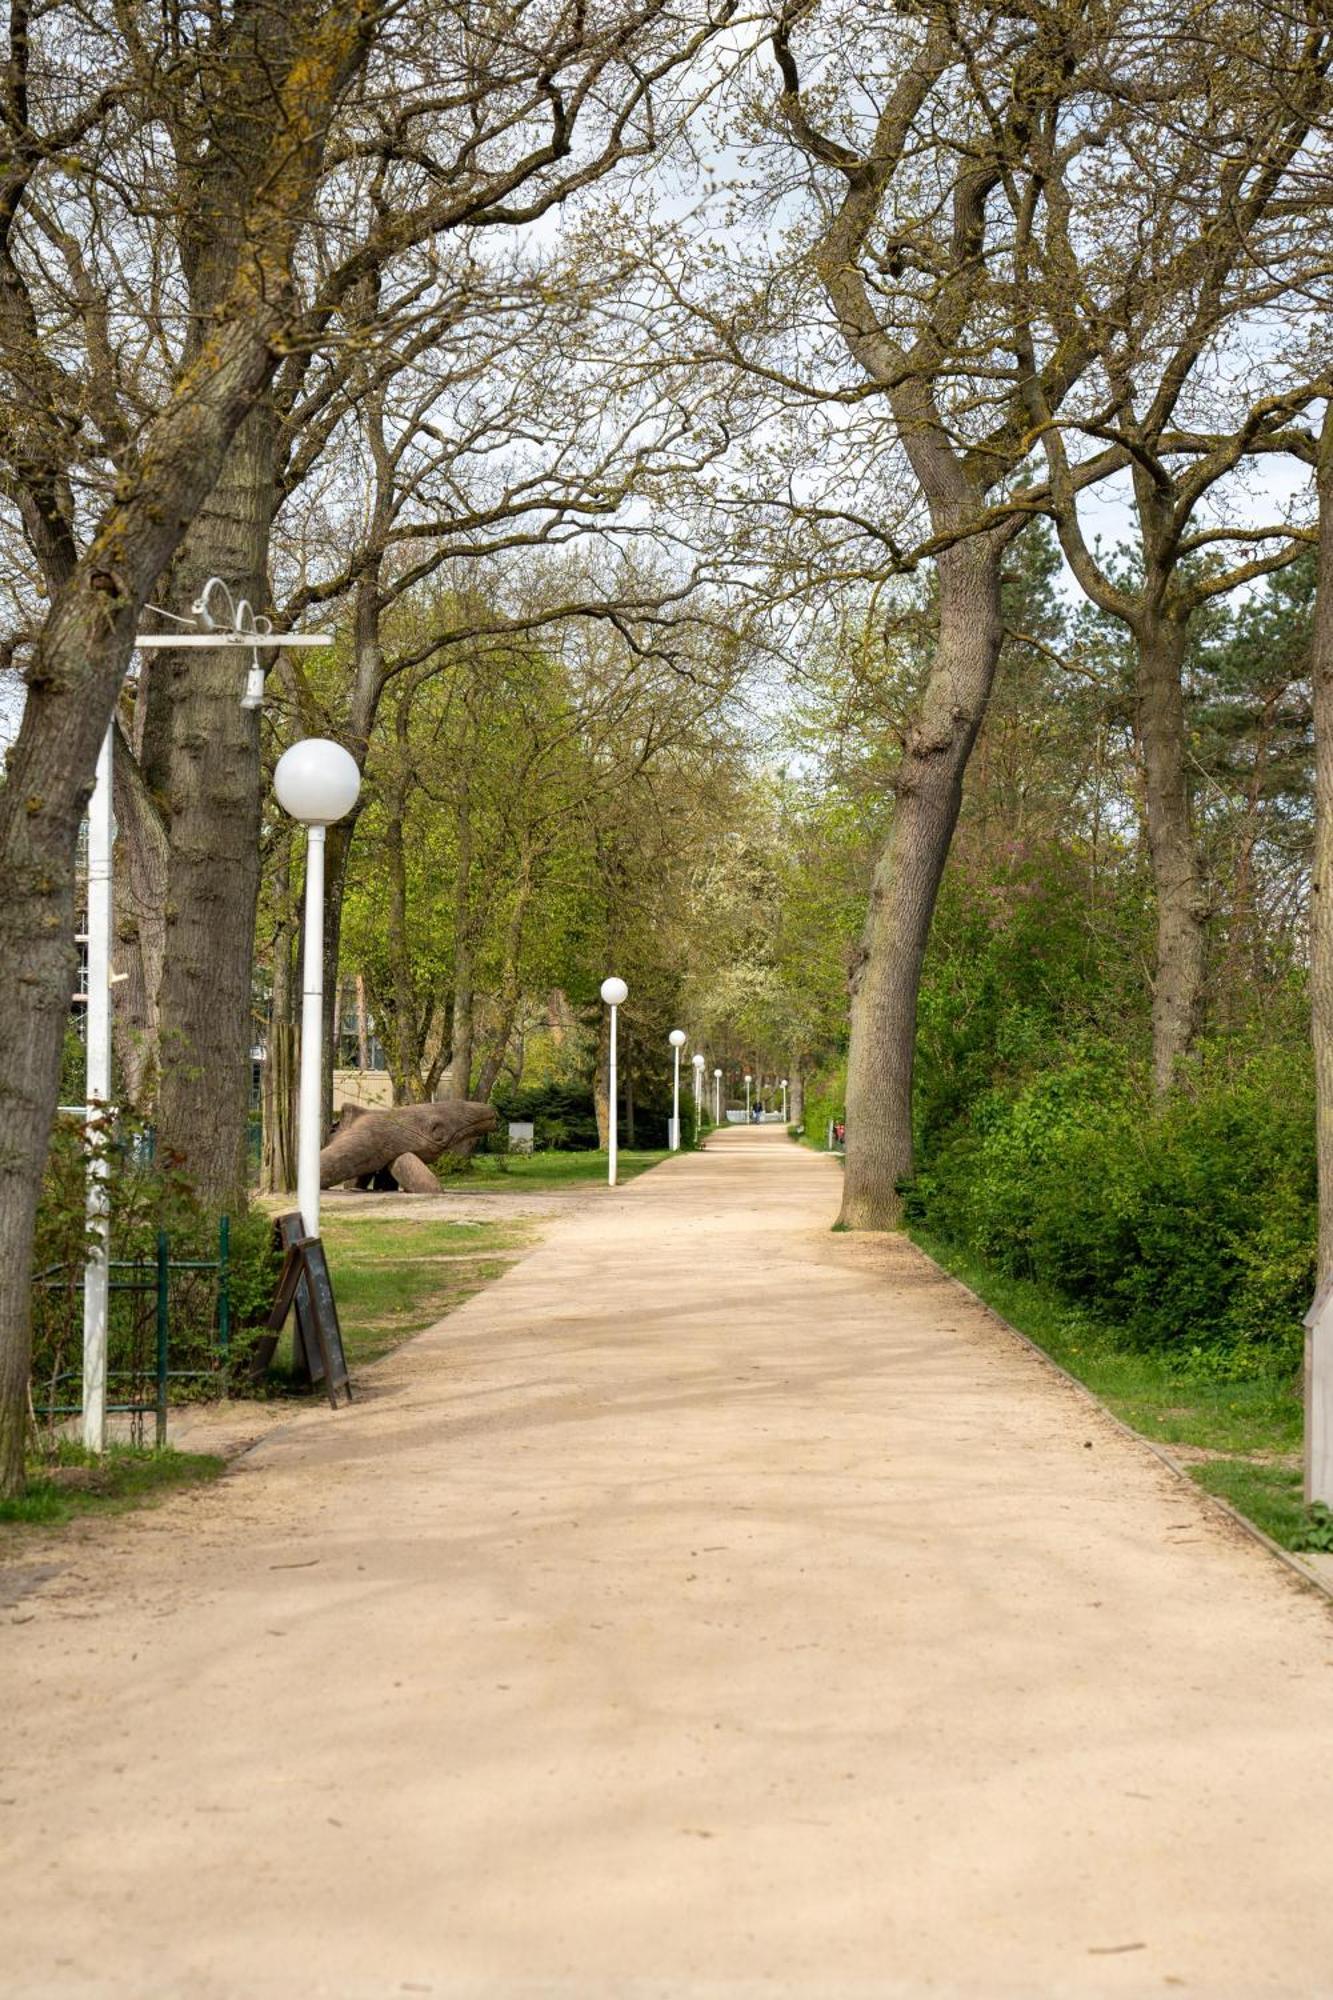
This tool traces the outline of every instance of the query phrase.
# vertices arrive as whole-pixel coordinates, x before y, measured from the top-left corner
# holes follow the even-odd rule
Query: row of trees
[[[531,540],[551,539],[571,513],[605,511],[626,462],[673,449],[671,416],[625,440],[610,473],[598,453],[616,444],[612,421],[550,452],[529,418],[487,401],[485,355],[568,290],[533,241],[543,215],[660,140],[698,87],[697,62],[734,12],[734,0],[615,0],[600,8],[519,0],[481,15],[465,0],[253,0],[114,4],[11,9],[1,105],[4,168],[0,220],[0,350],[7,408],[0,448],[9,547],[10,657],[22,665],[27,701],[0,795],[0,1124],[0,1491],[21,1485],[26,1424],[30,1246],[74,969],[74,851],[100,740],[116,712],[136,632],[150,603],[184,616],[214,573],[260,608],[346,601],[357,636],[342,718],[355,753],[364,756],[384,687],[413,663],[385,646],[382,620],[414,568],[431,570],[507,518]],[[242,708],[234,655],[166,654],[139,678],[128,737],[137,810],[120,815],[138,852],[141,1031],[159,1051],[154,1104],[161,1142],[185,1159],[203,1197],[228,1202],[243,1185],[252,963],[262,815],[261,746],[257,715]],[[508,421],[516,448],[497,473],[486,427]],[[371,505],[344,474],[366,452],[375,468]],[[283,515],[311,530],[290,540]]]
[[[935,910],[979,741],[984,796],[1023,796],[1031,729],[1059,728],[1072,770],[1094,769],[1096,865],[1121,841],[1154,924],[1135,944],[1156,1093],[1176,1090],[1212,1000],[1217,842],[1240,841],[1226,929],[1229,991],[1273,938],[1273,790],[1315,764],[1313,986],[1320,1055],[1333,1065],[1333,941],[1322,918],[1333,603],[1320,513],[1333,506],[1326,315],[1330,25],[1320,0],[1226,0],[1168,25],[1141,0],[891,5],[885,0],[606,0],[512,0],[500,11],[445,4],[55,5],[10,21],[0,346],[10,410],[0,442],[12,658],[27,698],[0,798],[6,893],[0,912],[0,1484],[21,1478],[28,1252],[71,976],[74,844],[102,730],[119,712],[124,1072],[207,1202],[233,1202],[242,1187],[257,913],[275,1048],[290,1040],[297,869],[264,808],[264,759],[294,732],[339,736],[367,775],[358,815],[330,834],[326,985],[350,968],[373,989],[400,1092],[491,1084],[530,994],[561,973],[576,995],[614,953],[635,990],[690,1004],[695,1028],[802,1071],[838,1050],[851,985],[845,1222],[892,1223],[914,1164],[919,1006]],[[330,656],[271,668],[267,726],[242,707],[234,655],[164,654],[119,696],[140,621],[185,614],[213,573],[280,619],[336,622]],[[1278,619],[1268,576],[1307,593],[1310,664],[1251,685],[1242,619]],[[1285,827],[1290,951],[1298,959],[1307,834],[1294,812]],[[1049,586],[1055,547],[1091,609],[1071,628]],[[1238,833],[1218,805],[1227,754],[1249,789]],[[1197,661],[1220,646],[1202,766]],[[1090,527],[1111,494],[1119,553],[1110,558]],[[1000,671],[1010,731],[985,721]],[[1333,1066],[1320,1080],[1333,1170]]]

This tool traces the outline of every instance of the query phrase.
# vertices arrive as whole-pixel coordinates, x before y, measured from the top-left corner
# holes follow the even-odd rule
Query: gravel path
[[[219,1485],[62,1537],[0,1620],[0,1985],[6,1995],[372,2000],[411,1993],[468,2000],[990,2000],[990,1996],[1333,1995],[1333,1624],[1329,1607],[1050,1372],[963,1292],[898,1239],[833,1235],[837,1169],[771,1130],[740,1128],[600,1201],[571,1205],[540,1249],[373,1373],[350,1411],[308,1410],[259,1443]]]

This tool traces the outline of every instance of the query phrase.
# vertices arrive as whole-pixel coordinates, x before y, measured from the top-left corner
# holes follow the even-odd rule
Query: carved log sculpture
[[[446,1151],[466,1156],[480,1138],[494,1129],[498,1121],[494,1107],[482,1103],[453,1099],[375,1110],[349,1105],[344,1108],[320,1159],[321,1188],[345,1182],[362,1187],[398,1187],[414,1192],[438,1192],[438,1183],[428,1167]]]

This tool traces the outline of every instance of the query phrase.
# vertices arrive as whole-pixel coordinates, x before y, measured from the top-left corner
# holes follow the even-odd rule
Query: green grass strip
[[[31,1462],[27,1491],[21,1498],[0,1500],[0,1524],[56,1526],[79,1514],[115,1513],[163,1499],[174,1490],[212,1480],[224,1470],[224,1459],[213,1455],[111,1445],[100,1458],[71,1443],[62,1443],[53,1458],[44,1457]]]

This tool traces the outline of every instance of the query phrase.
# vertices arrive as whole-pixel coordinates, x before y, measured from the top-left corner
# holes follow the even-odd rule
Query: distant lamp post
[[[746,1098],[745,1112],[747,1125],[750,1121],[751,1115],[751,1093],[752,1077],[751,1073],[746,1073],[744,1079]]]
[[[601,999],[610,1008],[608,1074],[609,1088],[608,1131],[608,1185],[614,1187],[617,1183],[618,1147],[617,1071],[617,1023],[618,1009],[628,999],[628,988],[625,980],[611,975],[603,981],[600,990]]]
[[[696,1145],[698,1138],[698,1132],[702,1117],[705,1059],[702,1053],[696,1052],[692,1059],[694,1082],[694,1100]]]
[[[786,1124],[788,1116],[788,1102],[787,1098],[788,1086],[788,1079],[782,1078],[780,1084],[782,1095],[782,1122]]]
[[[680,1053],[687,1040],[684,1030],[677,1028],[670,1031],[668,1039],[673,1052],[673,1110],[669,1146],[670,1151],[679,1150],[680,1141]]]
[[[714,1124],[721,1125],[721,1082],[723,1073],[721,1067],[715,1067],[713,1072],[714,1086]]]
[[[274,772],[274,792],[283,811],[308,828],[304,908],[303,993],[298,1115],[297,1198],[306,1235],[319,1234],[323,1016],[323,942],[325,838],[327,826],[343,818],[356,803],[361,777],[354,759],[342,745],[323,738],[299,740],[281,756]]]

